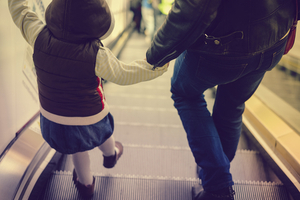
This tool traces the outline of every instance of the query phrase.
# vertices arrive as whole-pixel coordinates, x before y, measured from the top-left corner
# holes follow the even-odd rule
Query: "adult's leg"
[[[219,134],[222,144],[223,149],[225,153],[231,162],[234,157],[238,143],[241,132],[242,120],[242,114],[244,111],[244,102],[248,100],[254,93],[261,82],[265,73],[273,69],[277,64],[280,60],[283,54],[285,47],[286,39],[281,41],[276,45],[270,49],[263,52],[247,59],[247,66],[244,71],[244,75],[234,81],[224,84],[219,85],[217,91],[213,112],[213,116],[214,122]],[[243,60],[243,58],[238,58],[235,60]],[[233,61],[228,61],[231,63]]]
[[[242,113],[243,115],[245,105],[244,102],[250,98],[253,94],[259,85],[265,73],[264,71],[255,71],[241,78],[236,81],[223,85],[218,86],[214,105],[213,112],[213,120],[216,128],[219,134],[224,152],[230,161],[232,161],[235,155],[239,140],[241,132],[242,124]]]
[[[174,103],[186,132],[188,141],[196,162],[203,170],[202,177],[201,176],[203,188],[207,191],[215,191],[233,185],[232,177],[229,171],[230,163],[226,155],[224,154],[219,136],[210,113],[207,109],[203,93],[206,89],[213,86],[213,85],[202,82],[195,77],[198,61],[197,56],[187,56],[185,52],[177,58],[174,69],[174,73],[172,79],[172,86],[171,90]]]

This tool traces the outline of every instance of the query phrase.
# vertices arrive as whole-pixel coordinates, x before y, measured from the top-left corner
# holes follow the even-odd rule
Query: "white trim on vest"
[[[81,126],[94,124],[102,120],[109,112],[109,107],[105,100],[104,102],[104,107],[102,111],[97,114],[91,116],[83,117],[70,117],[62,116],[51,113],[40,107],[40,111],[43,116],[49,120],[59,124],[68,125],[72,125],[76,126],[77,125]]]

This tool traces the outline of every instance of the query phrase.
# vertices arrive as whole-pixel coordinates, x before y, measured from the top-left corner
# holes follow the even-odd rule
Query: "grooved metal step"
[[[151,145],[146,145],[124,144],[124,152],[117,164],[113,169],[107,169],[102,166],[103,158],[101,152],[96,148],[90,152],[91,164],[91,170],[93,173],[112,174],[120,174],[157,177],[178,178],[197,178],[196,169],[196,165],[192,153],[188,147],[155,146]],[[246,181],[261,181],[281,183],[281,182],[274,173],[264,162],[258,151],[238,150],[236,156],[231,164],[231,172],[234,180],[239,181],[245,180]],[[70,155],[69,157],[68,155],[66,165],[60,170],[69,171],[73,171],[73,166]]]
[[[163,178],[159,179],[154,179],[150,177],[126,176],[119,175],[117,176],[107,176],[97,175],[95,178],[95,192],[92,200],[169,200],[191,200],[191,189],[193,185],[197,184],[200,180],[192,179],[188,180],[180,179],[167,179]],[[288,194],[285,188],[281,184],[277,184],[264,182],[237,182],[233,187],[236,192],[235,199],[238,200],[289,200]],[[79,200],[83,199],[79,195],[72,181],[72,176],[71,172],[55,171],[49,181],[43,200],[64,200],[68,199]]]

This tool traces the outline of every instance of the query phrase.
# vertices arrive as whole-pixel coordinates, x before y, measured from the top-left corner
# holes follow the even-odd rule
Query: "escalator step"
[[[96,148],[90,152],[91,164],[91,170],[93,173],[112,174],[133,174],[139,176],[164,177],[172,178],[176,177],[193,178],[197,178],[195,161],[190,149],[186,147],[155,146],[149,145],[136,145],[124,144],[124,153],[116,166],[112,169],[107,169],[102,166],[103,162],[103,158],[101,152]],[[267,166],[265,164],[259,153],[255,151],[238,150],[234,159],[231,164],[231,171],[234,181],[244,180],[249,181],[253,181],[274,182],[281,183],[272,170]],[[66,166],[60,170],[67,171],[72,171],[74,167],[70,156],[68,156]]]
[[[112,176],[103,176],[97,175],[95,181],[95,192],[92,199],[105,200],[191,200],[191,187],[199,181],[197,179],[175,180],[160,178],[154,179],[150,177],[124,176],[120,175]],[[239,182],[234,185],[234,190],[236,191],[235,200],[264,200],[268,199],[277,200],[290,200],[286,190],[283,185],[267,182]],[[72,176],[71,172],[66,172],[58,171],[53,173],[53,174],[49,180],[47,189],[44,196],[44,200],[63,200],[68,199],[79,200],[83,199],[79,195],[72,181]]]

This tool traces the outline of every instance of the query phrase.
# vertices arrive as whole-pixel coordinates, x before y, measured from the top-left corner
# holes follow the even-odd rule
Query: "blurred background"
[[[125,141],[125,146],[128,150],[128,159],[145,159],[141,154],[136,155],[133,150],[138,150],[150,156],[151,164],[145,166],[137,164],[136,168],[127,165],[128,171],[121,169],[111,172],[98,171],[98,180],[103,182],[108,177],[114,178],[116,182],[111,185],[118,195],[106,194],[106,196],[96,195],[95,199],[189,199],[191,184],[199,181],[195,172],[196,167],[190,154],[183,129],[170,99],[169,87],[174,63],[172,60],[167,74],[151,83],[122,87],[109,83],[104,84],[108,102],[116,121],[116,131],[124,132],[116,137]],[[293,49],[288,54],[284,55],[277,67],[267,73],[255,95],[247,102],[244,117],[243,133],[238,155],[233,164],[234,174],[237,185],[235,189],[239,191],[245,191],[246,195],[237,197],[237,199],[300,199],[299,193],[300,155],[300,31],[298,31]],[[44,197],[50,182],[43,182],[43,195],[32,193],[45,169],[53,165],[47,177],[56,177],[60,175],[69,178],[72,165],[68,156],[59,154],[45,144],[39,130],[39,104],[34,66],[32,60],[32,50],[22,37],[20,32],[12,21],[6,1],[0,1],[0,156],[0,199],[80,199],[72,186],[66,186],[66,190],[75,195],[71,197],[63,196],[67,192],[55,190],[48,193],[60,193],[55,197]],[[113,33],[103,41],[104,45],[110,48],[118,58],[125,62],[130,62],[136,59],[144,59],[146,51],[155,32],[163,22],[167,14],[166,7],[147,1],[152,7],[144,7],[142,3],[128,0],[107,0],[116,22]],[[29,0],[30,7],[43,19],[45,10],[51,0]],[[211,88],[206,95],[210,107],[212,106],[215,88]],[[153,96],[156,91],[159,99],[156,105],[160,108],[153,108]],[[178,166],[178,170],[168,174],[166,167],[171,166]],[[148,188],[152,192],[146,197],[138,194]],[[261,196],[251,196],[249,191],[254,191]],[[118,186],[121,181],[131,189]],[[260,191],[261,186],[266,188],[267,192]],[[165,155],[165,159],[156,159],[161,155]],[[262,196],[269,191],[270,197]],[[181,182],[176,185],[176,176]],[[181,174],[187,170],[192,174]],[[187,165],[181,168],[182,162]],[[59,175],[59,171],[66,172]],[[157,166],[151,165],[157,162]]]

